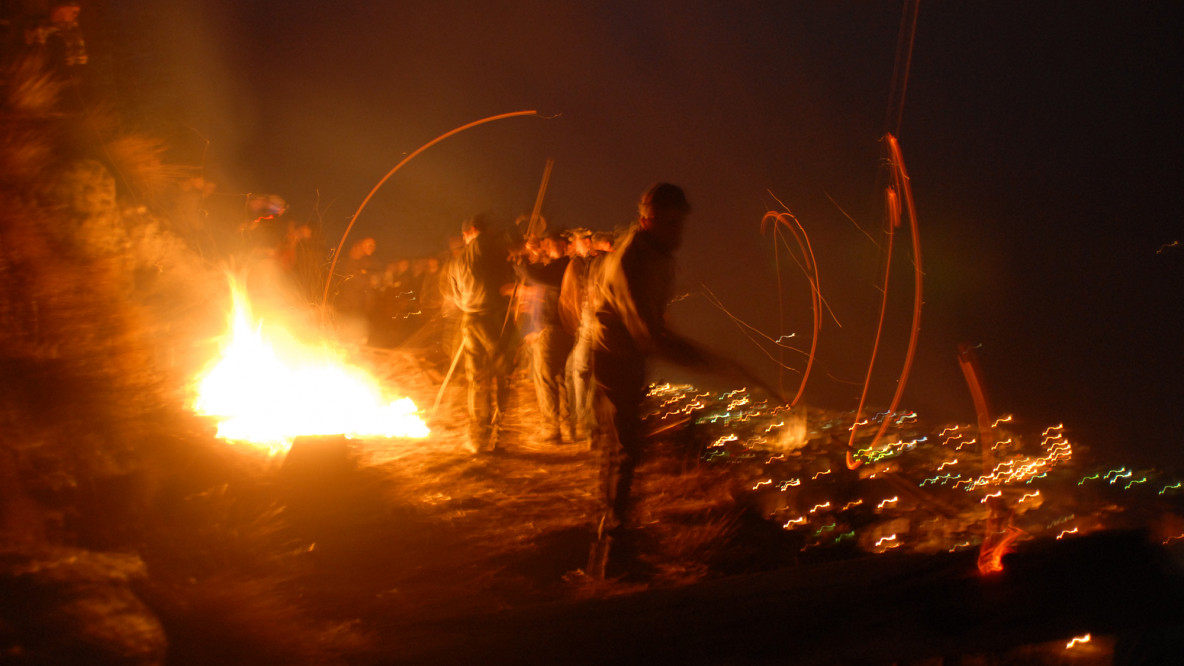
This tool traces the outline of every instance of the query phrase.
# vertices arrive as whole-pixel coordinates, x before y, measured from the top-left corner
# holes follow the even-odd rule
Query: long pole
[[[445,391],[456,368],[463,350],[463,335],[458,329],[458,334],[456,337],[456,350],[453,357],[448,371],[445,376],[439,389],[431,411],[429,414],[428,421],[433,422]]]
[[[536,227],[541,215],[541,209],[548,185],[554,162],[555,161],[549,157],[545,165],[543,176],[540,186],[528,225],[527,234],[531,235],[537,232]]]
[[[322,308],[326,308],[336,265],[349,233],[365,206],[383,184],[388,180],[405,164],[428,148],[443,140],[468,129],[487,123],[502,119],[520,116],[533,115],[538,115],[536,109],[500,114],[481,119],[456,128],[437,137],[419,148],[395,165],[371,190],[352,217],[343,234],[335,252],[327,275],[322,304]]]
[[[541,208],[549,182],[554,160],[548,157],[544,170],[540,186],[532,212],[528,222],[526,233],[527,239],[537,233],[537,225],[541,217]],[[504,334],[511,315],[516,309],[518,296],[521,290],[523,280],[520,276],[516,281],[509,302],[499,337]]]

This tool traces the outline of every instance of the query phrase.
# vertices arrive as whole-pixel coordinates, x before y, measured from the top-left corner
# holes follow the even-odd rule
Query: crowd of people
[[[519,246],[506,249],[481,217],[468,220],[462,225],[464,248],[446,270],[446,295],[461,311],[462,348],[468,382],[469,443],[475,453],[496,453],[501,410],[505,405],[506,381],[518,338],[528,342],[530,366],[543,423],[542,440],[555,444],[589,438],[600,459],[602,512],[588,569],[603,576],[609,545],[635,534],[631,511],[631,483],[646,440],[640,410],[646,394],[646,363],[653,356],[704,370],[744,374],[744,370],[672,331],[666,324],[666,308],[673,295],[675,260],[690,206],[681,187],[660,182],[647,190],[639,200],[637,221],[617,237],[580,230],[569,233],[527,236]]]
[[[442,276],[441,266],[448,260],[445,256],[431,255],[380,262],[376,257],[377,243],[373,237],[367,237],[353,244],[338,264],[332,303],[346,338],[376,347],[393,348],[404,344],[430,323],[435,326],[446,313],[441,282]]]
[[[468,381],[469,445],[476,454],[497,451],[498,426],[506,404],[505,398],[509,373],[514,367],[528,367],[543,425],[540,437],[547,444],[577,443],[589,440],[593,429],[591,356],[590,349],[593,296],[604,259],[613,248],[614,234],[581,229],[531,234],[511,240],[491,229],[487,219],[479,216],[466,220],[462,226],[463,247],[445,270],[444,296],[460,313],[460,349]]]
[[[462,360],[466,382],[468,447],[477,456],[496,453],[512,370],[529,370],[542,423],[540,442],[556,446],[588,444],[600,455],[602,504],[598,543],[607,543],[630,530],[631,483],[645,440],[640,409],[646,393],[646,362],[653,356],[706,370],[737,370],[734,364],[706,351],[667,328],[665,313],[673,294],[674,258],[690,208],[682,188],[661,182],[646,190],[638,204],[638,218],[628,229],[615,233],[585,229],[547,230],[545,221],[531,220],[526,229],[496,229],[485,216],[470,217],[461,224],[461,236],[439,255],[378,262],[375,238],[362,238],[342,254],[330,282],[331,304],[346,338],[369,346],[413,348],[423,352],[424,361],[448,369],[444,382]],[[310,237],[297,226],[285,236],[285,243],[298,250]],[[299,252],[276,252],[280,258]]]

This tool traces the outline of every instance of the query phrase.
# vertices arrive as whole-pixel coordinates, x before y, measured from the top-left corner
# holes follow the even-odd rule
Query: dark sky
[[[531,210],[546,159],[556,161],[543,213],[555,225],[606,229],[630,221],[638,194],[657,179],[682,184],[695,207],[680,261],[687,298],[671,307],[675,327],[721,350],[729,350],[775,382],[777,371],[699,291],[708,285],[736,315],[772,335],[793,332],[808,347],[811,313],[801,273],[784,270],[786,325],[778,331],[777,281],[771,239],[759,233],[762,214],[777,207],[770,191],[798,216],[814,244],[823,292],[841,327],[828,318],[805,402],[832,408],[855,408],[873,342],[883,266],[882,237],[880,161],[902,10],[900,2],[344,2],[194,0],[140,8],[111,4],[148,44],[165,109],[210,142],[207,165],[226,192],[270,192],[286,197],[296,218],[320,220],[334,241],[372,186],[407,153],[452,128],[490,115],[531,108],[552,119],[513,118],[470,130],[431,148],[388,182],[363,213],[354,234],[375,236],[385,257],[438,251],[466,216],[486,211],[509,219]],[[958,342],[977,343],[992,406],[1038,428],[1063,421],[1077,441],[1126,462],[1181,462],[1184,250],[1156,250],[1183,237],[1182,23],[1165,3],[922,2],[899,137],[916,199],[925,273],[925,301],[920,349],[903,405],[936,422],[972,417],[972,402],[955,360]],[[892,279],[891,312],[870,400],[886,405],[901,367],[911,308],[911,269],[902,233]]]

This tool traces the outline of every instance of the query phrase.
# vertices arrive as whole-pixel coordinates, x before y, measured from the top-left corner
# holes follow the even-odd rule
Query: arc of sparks
[[[811,288],[812,323],[812,341],[806,367],[803,373],[797,392],[789,404],[792,408],[798,403],[802,396],[815,360],[820,334],[824,304],[820,288],[820,281],[815,258],[807,233],[797,218],[788,209],[780,214],[773,211],[767,212],[761,221],[762,235],[770,224],[773,229],[774,243],[782,239],[777,235],[781,225],[790,231],[798,243],[804,261],[799,263]],[[779,309],[781,306],[781,295],[780,262],[777,258],[778,271]],[[778,245],[775,245],[775,255],[779,257]]]
[[[327,308],[328,298],[336,265],[347,238],[349,234],[365,206],[379,189],[401,168],[412,159],[432,146],[454,135],[474,127],[502,119],[521,116],[538,116],[537,110],[523,110],[525,111],[509,112],[487,117],[458,127],[443,134],[423,145],[399,162],[376,184],[362,202],[350,220],[333,255],[326,281],[321,308]]]
[[[859,422],[864,408],[879,345],[888,303],[888,281],[890,274],[894,234],[893,230],[901,224],[901,199],[907,209],[912,243],[914,271],[914,304],[910,335],[903,367],[888,412],[893,413],[899,405],[915,355],[919,336],[921,311],[923,300],[923,277],[920,242],[915,207],[908,175],[897,139],[891,134],[886,134],[885,138],[891,167],[893,184],[886,192],[886,204],[889,217],[887,254],[884,277],[882,306],[875,340],[862,395],[855,416],[855,423]],[[848,469],[856,469],[861,463],[851,455],[857,429],[852,427],[846,459]],[[888,419],[883,419],[870,445],[874,447],[887,429]]]

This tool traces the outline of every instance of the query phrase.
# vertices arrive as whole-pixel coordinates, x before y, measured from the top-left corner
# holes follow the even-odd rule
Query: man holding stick
[[[646,394],[646,361],[654,354],[681,365],[752,378],[750,374],[731,361],[707,351],[669,329],[665,321],[666,308],[672,296],[675,267],[674,251],[679,247],[690,206],[680,186],[660,182],[647,189],[639,203],[639,219],[624,236],[618,248],[606,258],[596,306],[592,364],[596,383],[595,409],[598,431],[594,443],[601,457],[601,496],[604,511],[589,566],[591,574],[602,576],[611,542],[624,536],[630,527],[631,483],[645,441],[640,410]]]
[[[461,346],[468,385],[469,444],[474,453],[490,453],[495,452],[498,423],[507,403],[510,347],[514,331],[506,323],[508,302],[502,288],[514,280],[503,247],[499,247],[493,234],[487,232],[487,223],[484,217],[478,216],[462,222],[462,236],[466,245],[449,267],[447,295],[462,313],[461,330]]]

